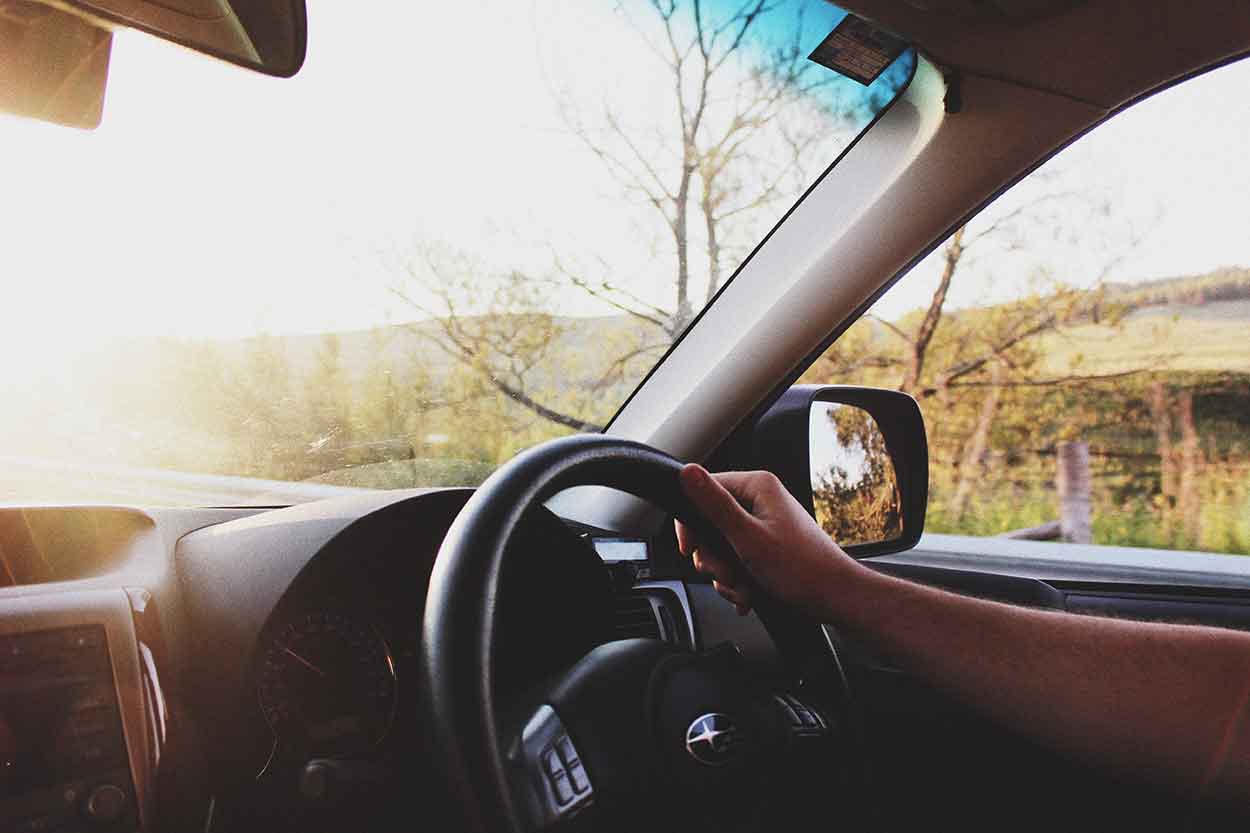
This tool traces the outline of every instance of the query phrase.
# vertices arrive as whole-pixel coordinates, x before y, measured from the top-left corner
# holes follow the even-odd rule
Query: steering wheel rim
[[[474,829],[520,831],[527,827],[525,814],[513,795],[497,719],[493,657],[499,608],[498,593],[508,545],[529,510],[567,487],[586,485],[607,486],[633,494],[668,511],[697,528],[703,540],[720,535],[701,518],[682,490],[678,476],[683,464],[669,455],[644,444],[602,435],[577,435],[549,441],[522,453],[496,471],[476,491],[453,522],[440,549],[429,584],[422,630],[425,700],[449,785]],[[764,598],[756,610],[791,665],[797,665],[813,650],[823,651],[827,660],[833,653],[818,625],[804,621]],[[463,604],[466,599],[480,599],[480,604]]]

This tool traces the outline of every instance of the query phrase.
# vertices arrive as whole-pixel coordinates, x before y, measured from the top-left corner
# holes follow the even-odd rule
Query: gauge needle
[[[324,671],[281,643],[275,642],[275,645],[288,654],[300,663],[311,670],[324,677],[327,676]]]

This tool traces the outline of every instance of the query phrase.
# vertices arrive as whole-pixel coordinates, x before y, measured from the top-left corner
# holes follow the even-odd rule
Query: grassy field
[[[1216,301],[1202,305],[1173,305],[1146,308],[1132,312],[1116,325],[1082,324],[1049,334],[1040,343],[1045,369],[1057,376],[1074,372],[1104,374],[1146,369],[1165,371],[1222,371],[1250,373],[1250,300]]]
[[[1053,448],[1057,441],[1080,439],[1090,444],[1093,485],[1093,534],[1095,543],[1250,555],[1250,271],[1227,270],[1206,276],[1111,286],[1103,298],[1103,323],[1094,323],[1092,300],[1075,322],[1041,336],[1033,345],[1039,364],[1030,371],[1034,379],[1129,375],[1117,378],[1058,387],[1017,388],[1005,395],[998,408],[987,458],[978,476],[978,497],[959,513],[952,502],[960,475],[958,461],[984,394],[978,391],[944,403],[922,402],[929,424],[932,454],[928,530],[985,537],[1045,523],[1058,517]],[[1159,382],[1167,392],[1174,454],[1180,455],[1181,431],[1176,409],[1181,391],[1191,394],[1200,456],[1192,477],[1198,500],[1183,511],[1175,495],[1164,496],[1151,390]],[[991,323],[995,309],[965,309],[958,312],[960,325],[977,331],[980,317]]]
[[[1161,502],[1157,494],[1122,490],[1127,480],[1141,478],[1095,463],[1092,515],[1094,543],[1099,544],[1250,555],[1250,468],[1246,463],[1205,466],[1199,480],[1200,512],[1196,523],[1188,527],[1178,513]],[[990,475],[971,511],[954,518],[947,505],[954,490],[954,472],[938,467],[931,471],[931,494],[925,529],[932,532],[981,536],[995,536],[1011,530],[1034,527],[1056,519],[1058,500],[1048,467],[1029,465]]]

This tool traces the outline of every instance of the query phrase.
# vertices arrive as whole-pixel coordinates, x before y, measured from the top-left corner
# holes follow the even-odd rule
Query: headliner
[[[1245,53],[1250,47],[1250,3],[1221,0],[1092,0],[1076,3],[1067,0],[835,0],[843,8],[870,19],[910,41],[939,66],[1063,95],[1109,110],[1190,73]]]

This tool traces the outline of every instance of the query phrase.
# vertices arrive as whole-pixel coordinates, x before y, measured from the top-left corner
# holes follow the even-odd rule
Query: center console
[[[125,592],[92,591],[71,595],[68,606],[64,594],[1,599],[3,629],[0,633],[0,829],[8,833],[74,833],[94,830],[103,833],[134,833],[141,828],[145,744],[140,666]]]

